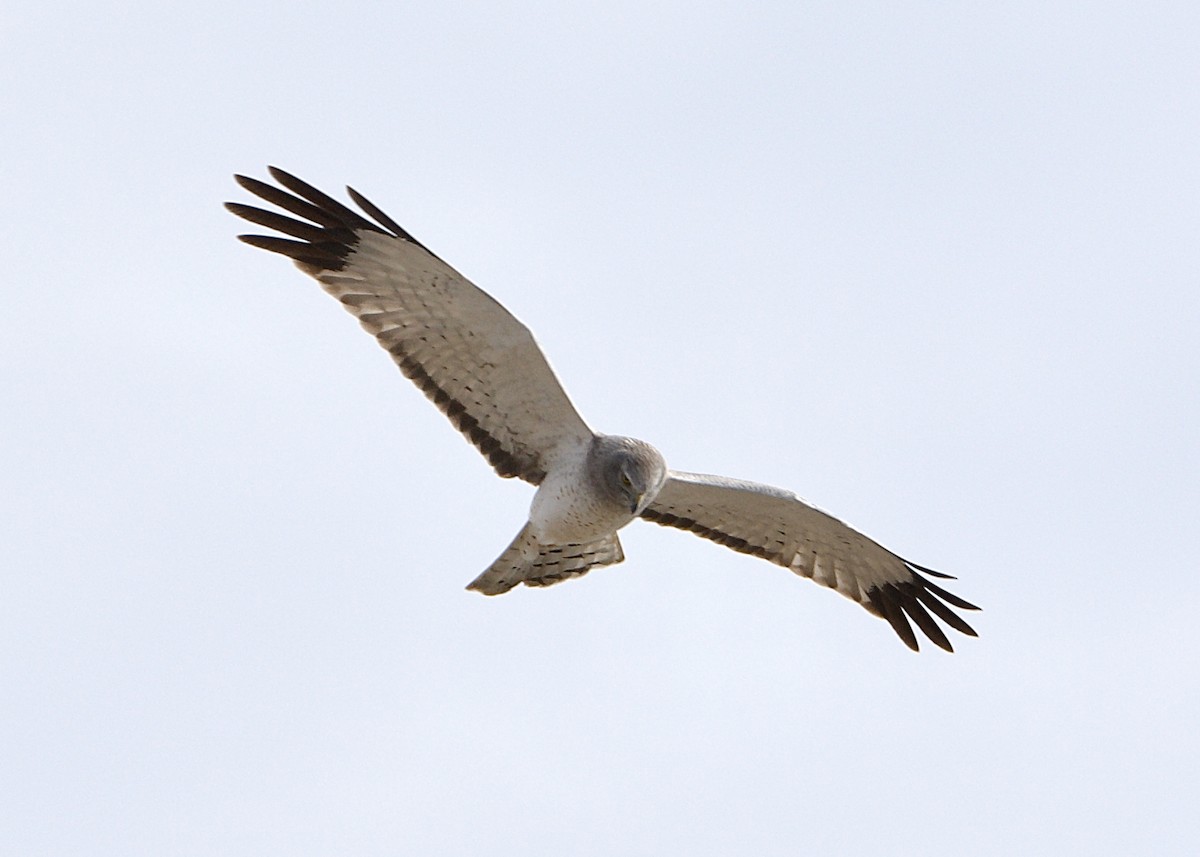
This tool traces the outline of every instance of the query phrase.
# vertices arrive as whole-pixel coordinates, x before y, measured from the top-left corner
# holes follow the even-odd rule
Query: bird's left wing
[[[906,561],[843,522],[810,505],[788,491],[754,483],[713,476],[672,471],[656,498],[640,516],[659,524],[684,529],[738,551],[763,558],[838,591],[889,622],[898,635],[914,652],[919,646],[908,619],[912,620],[931,641],[948,652],[953,650],[944,633],[930,615],[930,611],[953,629],[975,637],[975,631],[946,605],[974,611],[977,607],[932,583],[921,573],[942,578],[950,577]]]
[[[502,477],[516,476],[538,485],[558,456],[575,453],[594,436],[568,398],[529,330],[490,296],[431,253],[398,224],[351,188],[348,193],[375,223],[286,172],[272,167],[269,172],[286,190],[242,175],[235,178],[246,190],[304,220],[238,203],[226,203],[228,210],[247,220],[293,237],[239,235],[245,243],[288,256],[349,310],[390,354],[403,373],[414,381],[480,451]]]

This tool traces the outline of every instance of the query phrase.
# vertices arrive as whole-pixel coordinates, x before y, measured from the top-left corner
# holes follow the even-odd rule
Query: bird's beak
[[[631,514],[637,515],[640,511],[645,494],[637,494],[631,505]]]

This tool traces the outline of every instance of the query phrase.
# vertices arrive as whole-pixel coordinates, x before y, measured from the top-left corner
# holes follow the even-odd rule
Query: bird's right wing
[[[974,611],[977,607],[930,582],[921,572],[936,577],[950,577],[906,561],[848,525],[801,500],[791,492],[764,485],[720,477],[672,471],[665,484],[641,517],[659,524],[684,529],[738,551],[761,557],[852,598],[873,614],[885,618],[910,649],[919,648],[909,618],[940,648],[953,651],[945,634],[929,615],[930,611],[958,631],[975,637],[975,631],[946,605]]]
[[[287,190],[241,175],[235,178],[246,190],[304,220],[238,203],[225,204],[235,215],[293,237],[289,239],[257,235],[238,236],[246,243],[290,257],[359,320],[400,367],[484,455],[502,477],[516,476],[538,485],[559,454],[570,454],[594,437],[566,395],[529,330],[494,299],[440,260],[385,214],[351,188],[349,194],[375,223],[282,170],[270,168],[271,175]]]

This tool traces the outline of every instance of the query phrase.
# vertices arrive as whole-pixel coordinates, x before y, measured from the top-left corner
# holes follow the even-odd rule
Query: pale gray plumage
[[[245,189],[303,220],[237,203],[226,203],[233,214],[293,237],[240,236],[244,242],[288,256],[361,321],[401,368],[477,447],[502,477],[518,476],[537,486],[528,520],[510,546],[468,588],[493,596],[519,585],[545,586],[624,559],[617,532],[637,516],[663,525],[682,528],[742,552],[759,556],[842,593],[888,621],[911,649],[919,648],[909,620],[937,645],[949,651],[952,646],[929,612],[956,630],[974,637],[975,631],[946,605],[972,611],[978,608],[933,584],[922,574],[949,577],[905,561],[847,525],[782,490],[748,482],[668,470],[658,450],[641,440],[593,433],[577,413],[527,328],[489,296],[439,259],[369,201],[350,188],[351,197],[374,222],[274,166],[269,172],[286,190],[241,175],[235,178]]]

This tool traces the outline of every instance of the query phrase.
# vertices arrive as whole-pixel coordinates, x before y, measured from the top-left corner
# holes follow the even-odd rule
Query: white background
[[[0,26],[3,305],[0,346],[0,853],[18,855],[1194,854],[1200,739],[1198,531],[1200,325],[1200,16],[1194,3],[966,3],[242,4],[14,5]],[[273,162],[334,193],[350,182],[531,326],[590,424],[655,442],[673,465],[793,488],[912,560],[957,574],[952,590],[981,605],[978,641],[954,635],[957,654],[908,652],[884,621],[788,572],[678,532],[637,522],[622,534],[628,561],[558,587],[488,599],[462,590],[521,526],[532,489],[499,479],[339,307],[283,260],[239,244],[224,199],[247,200],[230,173],[262,175]]]

